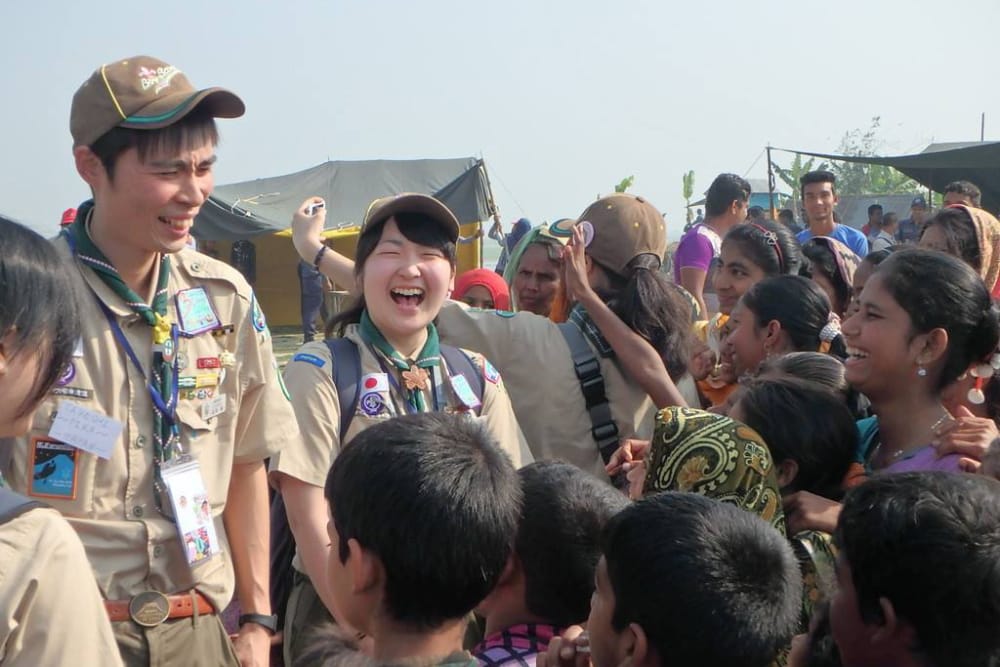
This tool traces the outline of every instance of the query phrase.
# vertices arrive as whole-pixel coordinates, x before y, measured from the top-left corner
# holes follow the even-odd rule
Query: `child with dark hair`
[[[901,665],[984,667],[1000,664],[1000,577],[996,566],[1000,559],[1000,483],[987,477],[940,472],[879,476],[851,491],[846,497],[835,535],[841,551],[837,569],[839,587],[831,600],[830,625],[844,666]]]
[[[545,461],[531,464],[519,470],[523,501],[514,549],[496,587],[476,609],[486,620],[485,640],[472,651],[481,665],[495,667],[503,665],[531,667],[537,654],[545,650],[550,640],[571,625],[584,622],[589,613],[601,531],[608,520],[628,504],[628,500],[611,486],[569,464],[556,461]]]
[[[496,586],[511,552],[523,495],[512,463],[483,426],[466,417],[441,413],[421,413],[390,419],[362,431],[340,452],[327,477],[325,492],[331,517],[328,527],[331,544],[327,573],[337,619],[374,638],[373,657],[383,663],[415,658],[426,664],[476,664],[470,654],[461,651],[468,613]]]
[[[803,254],[807,260],[799,274],[811,279],[827,293],[832,309],[839,317],[845,317],[850,306],[854,276],[861,259],[845,245],[835,239],[820,236],[811,238],[802,245]]]
[[[553,641],[540,667],[572,666],[578,647],[588,644],[593,667],[692,665],[703,667],[765,667],[788,644],[799,620],[800,577],[791,549],[783,537],[766,522],[737,507],[692,493],[665,492],[640,500],[611,519],[605,528],[586,640],[567,638]]]
[[[731,333],[726,337],[725,346],[732,353],[734,370],[738,376],[753,372],[763,360],[771,356],[796,351],[828,351],[836,356],[846,356],[838,320],[831,315],[830,304],[824,292],[814,283],[803,277],[786,275],[766,279],[756,284],[745,293],[730,315]]]

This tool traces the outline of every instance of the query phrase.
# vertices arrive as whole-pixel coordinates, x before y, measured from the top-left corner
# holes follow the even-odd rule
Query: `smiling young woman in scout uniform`
[[[20,439],[2,470],[13,489],[43,498],[67,517],[83,542],[126,664],[265,664],[273,625],[268,597],[267,519],[268,495],[264,460],[298,435],[294,416],[280,386],[266,324],[249,285],[233,268],[186,248],[194,218],[212,190],[217,134],[214,117],[240,117],[245,107],[237,95],[219,88],[196,90],[178,69],[154,58],[139,56],[102,66],[77,90],[70,113],[76,168],[94,194],[54,245],[82,288],[79,301],[82,332],[71,361],[35,417],[28,438]],[[41,484],[35,474],[41,453],[63,446],[72,471],[59,487]],[[245,615],[234,646],[216,613],[227,606],[235,590]],[[180,511],[182,497],[199,507],[207,501],[212,521],[199,523],[194,512]]]
[[[74,664],[119,666],[122,662],[81,542],[68,523],[44,504],[0,487],[0,662],[4,667]],[[26,435],[36,408],[63,374],[80,331],[72,277],[53,248],[42,237],[17,224],[0,217],[0,439]],[[49,489],[55,494],[73,484],[70,455],[64,445],[39,450],[32,473],[39,487]]]
[[[538,459],[560,458],[607,480],[605,464],[622,438],[648,439],[652,433],[655,406],[646,393],[626,373],[585,309],[579,303],[572,307],[568,322],[560,324],[529,312],[510,313],[472,310],[454,301],[445,302],[436,321],[441,340],[480,352],[496,363],[510,392],[511,402],[533,455]],[[678,377],[686,373],[691,308],[659,270],[666,247],[665,223],[660,213],[645,199],[628,194],[613,194],[590,205],[576,220],[554,225],[549,231],[571,237],[574,225],[582,226],[588,282],[627,325],[658,349],[671,376]],[[354,269],[352,260],[327,250],[319,258],[321,220],[298,215],[293,222],[293,241],[302,257],[316,258],[319,270],[343,285]]]
[[[472,381],[450,362],[447,350],[440,345],[435,321],[450,292],[454,280],[459,223],[449,209],[431,196],[408,194],[376,200],[365,215],[358,243],[356,273],[351,280],[361,287],[359,301],[332,321],[327,330],[353,342],[359,355],[358,398],[352,415],[343,415],[333,366],[343,362],[324,341],[305,344],[285,369],[285,378],[303,437],[271,460],[271,478],[282,494],[298,549],[297,566],[302,575],[291,595],[285,623],[286,656],[291,660],[301,653],[303,632],[326,617],[331,604],[325,574],[329,543],[323,488],[327,473],[342,444],[367,427],[401,414],[432,411],[478,414],[517,467],[532,462],[499,373],[483,356],[460,350],[482,389],[480,397],[472,388]],[[312,261],[319,264],[328,250],[318,250]],[[296,216],[305,218],[309,201]]]

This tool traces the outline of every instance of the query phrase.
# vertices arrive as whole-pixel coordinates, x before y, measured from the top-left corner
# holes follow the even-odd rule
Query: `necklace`
[[[937,435],[937,429],[945,423],[954,419],[950,413],[945,410],[943,415],[931,426],[930,430],[932,434]],[[885,465],[880,467],[887,467],[893,464],[902,456],[912,450],[903,448],[888,455]],[[882,448],[882,442],[880,438],[869,460],[873,462],[876,460]]]

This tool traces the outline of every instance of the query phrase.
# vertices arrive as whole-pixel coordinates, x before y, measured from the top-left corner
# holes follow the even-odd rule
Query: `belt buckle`
[[[149,628],[156,627],[168,619],[170,611],[170,604],[166,595],[157,591],[145,591],[132,597],[129,603],[129,616],[138,625]]]

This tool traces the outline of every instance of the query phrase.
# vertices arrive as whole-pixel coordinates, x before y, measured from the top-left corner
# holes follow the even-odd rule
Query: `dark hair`
[[[755,324],[758,329],[765,327],[770,321],[778,321],[788,336],[795,351],[818,351],[821,342],[820,334],[829,322],[831,310],[827,296],[814,282],[800,276],[784,275],[765,279],[752,286],[741,298],[744,307],[754,315]],[[837,335],[831,342],[830,353],[842,358],[846,357],[845,344],[841,335]]]
[[[791,209],[785,208],[778,211],[778,219],[786,218],[794,220],[794,213]]]
[[[880,276],[884,287],[910,317],[913,335],[925,333],[939,327],[948,332],[948,344],[945,362],[935,388],[939,391],[958,378],[972,363],[984,360],[993,353],[1000,338],[1000,316],[980,276],[968,264],[941,252],[915,248],[892,253],[872,274]]]
[[[890,226],[898,221],[898,215],[893,212],[888,212],[883,215],[882,221],[882,227],[884,228]]]
[[[881,618],[880,597],[890,600],[897,617],[912,626],[916,634],[913,649],[927,658],[928,664],[966,667],[1000,663],[1000,483],[987,477],[939,471],[877,476],[847,493],[840,516],[835,538],[850,569],[860,616],[870,623]]]
[[[877,210],[877,211],[881,212],[884,210],[881,204],[871,204],[867,209],[867,213],[869,218],[873,212]]]
[[[597,290],[610,309],[631,329],[650,343],[659,353],[669,374],[674,378],[679,378],[687,372],[692,333],[691,305],[659,269],[660,258],[650,254],[636,256],[626,267],[629,277],[624,278],[601,266],[611,288]]]
[[[734,226],[724,237],[724,243],[738,245],[740,252],[769,276],[798,273],[802,264],[802,256],[798,242],[786,226],[766,220]]]
[[[8,361],[22,352],[29,354],[41,353],[41,362],[37,376],[20,378],[21,382],[32,383],[33,389],[20,409],[21,416],[30,413],[47,394],[71,360],[74,347],[82,332],[77,304],[81,298],[68,260],[60,256],[50,242],[22,225],[0,216],[0,339],[12,333],[12,345],[5,351]]]
[[[173,154],[209,143],[217,145],[219,137],[214,118],[209,112],[200,109],[192,112],[179,121],[166,127],[153,130],[148,130],[119,127],[113,128],[96,140],[89,148],[99,159],[108,175],[109,180],[113,181],[117,160],[120,155],[131,148],[136,148],[140,161],[144,162],[150,155],[165,154]]]
[[[967,210],[961,207],[948,207],[940,210],[926,221],[920,231],[921,239],[929,228],[936,227],[941,230],[946,242],[946,248],[942,250],[964,261],[978,272],[982,269],[982,256],[976,229],[973,221]]]
[[[353,539],[380,559],[386,575],[383,604],[387,614],[395,621],[421,631],[440,626],[444,621],[464,617],[494,588],[509,556],[515,538],[522,494],[514,466],[482,424],[462,416],[433,412],[401,416],[369,427],[352,439],[338,455],[326,479],[325,494],[339,539],[339,559],[345,563],[349,555],[348,541]]]
[[[749,200],[752,190],[748,181],[737,175],[729,173],[724,173],[717,176],[713,181],[706,194],[705,206],[706,216],[710,217],[722,215],[730,208],[734,201],[745,202]]]
[[[692,493],[665,492],[636,501],[609,521],[602,540],[608,578],[615,598],[611,624],[618,632],[634,622],[642,627],[653,650],[674,664],[707,667],[763,667],[771,662],[780,648],[786,646],[798,625],[801,599],[801,575],[789,543],[769,523],[738,507]]]
[[[963,195],[969,200],[974,207],[981,208],[981,189],[969,181],[959,180],[950,183],[946,185],[943,191],[945,193],[955,193]]]
[[[456,245],[441,226],[430,218],[420,213],[401,212],[391,217],[396,223],[402,236],[413,243],[441,250],[454,269],[457,261]],[[357,278],[362,275],[366,261],[374,251],[381,238],[387,220],[369,226],[359,238],[355,255],[354,273]],[[343,334],[348,325],[358,323],[367,305],[362,291],[346,309],[333,316],[326,325],[326,337]]]
[[[792,352],[764,359],[760,364],[753,378],[759,381],[776,378],[787,377],[795,378],[836,393],[842,398],[856,420],[869,417],[870,403],[846,381],[844,363],[834,355],[817,352]]]
[[[834,192],[836,192],[836,177],[832,172],[823,170],[817,170],[808,172],[800,177],[800,193],[804,199],[806,185],[817,183],[830,183]]]
[[[798,466],[798,473],[792,482],[781,489],[783,493],[803,490],[836,500],[841,496],[841,483],[854,457],[858,436],[855,418],[845,403],[843,396],[808,381],[786,376],[782,378],[758,379],[743,383],[746,387],[739,397],[741,420],[760,434],[766,443],[776,464],[792,459]]]
[[[594,585],[594,571],[600,556],[600,533],[608,520],[628,504],[627,498],[613,487],[572,465],[558,461],[538,461],[520,469],[518,473],[523,493],[523,504],[514,548],[525,576],[525,603],[529,612],[551,624],[562,627],[584,622],[588,617]]]
[[[749,207],[748,212],[748,217],[756,220],[760,220],[764,219],[764,211],[763,207],[757,205]]]
[[[800,274],[812,279],[817,271],[821,272],[833,285],[839,304],[831,304],[833,310],[839,314],[844,313],[850,303],[853,286],[847,283],[838,268],[835,255],[836,251],[825,242],[812,237],[802,245],[802,252],[807,261],[800,270]]]

